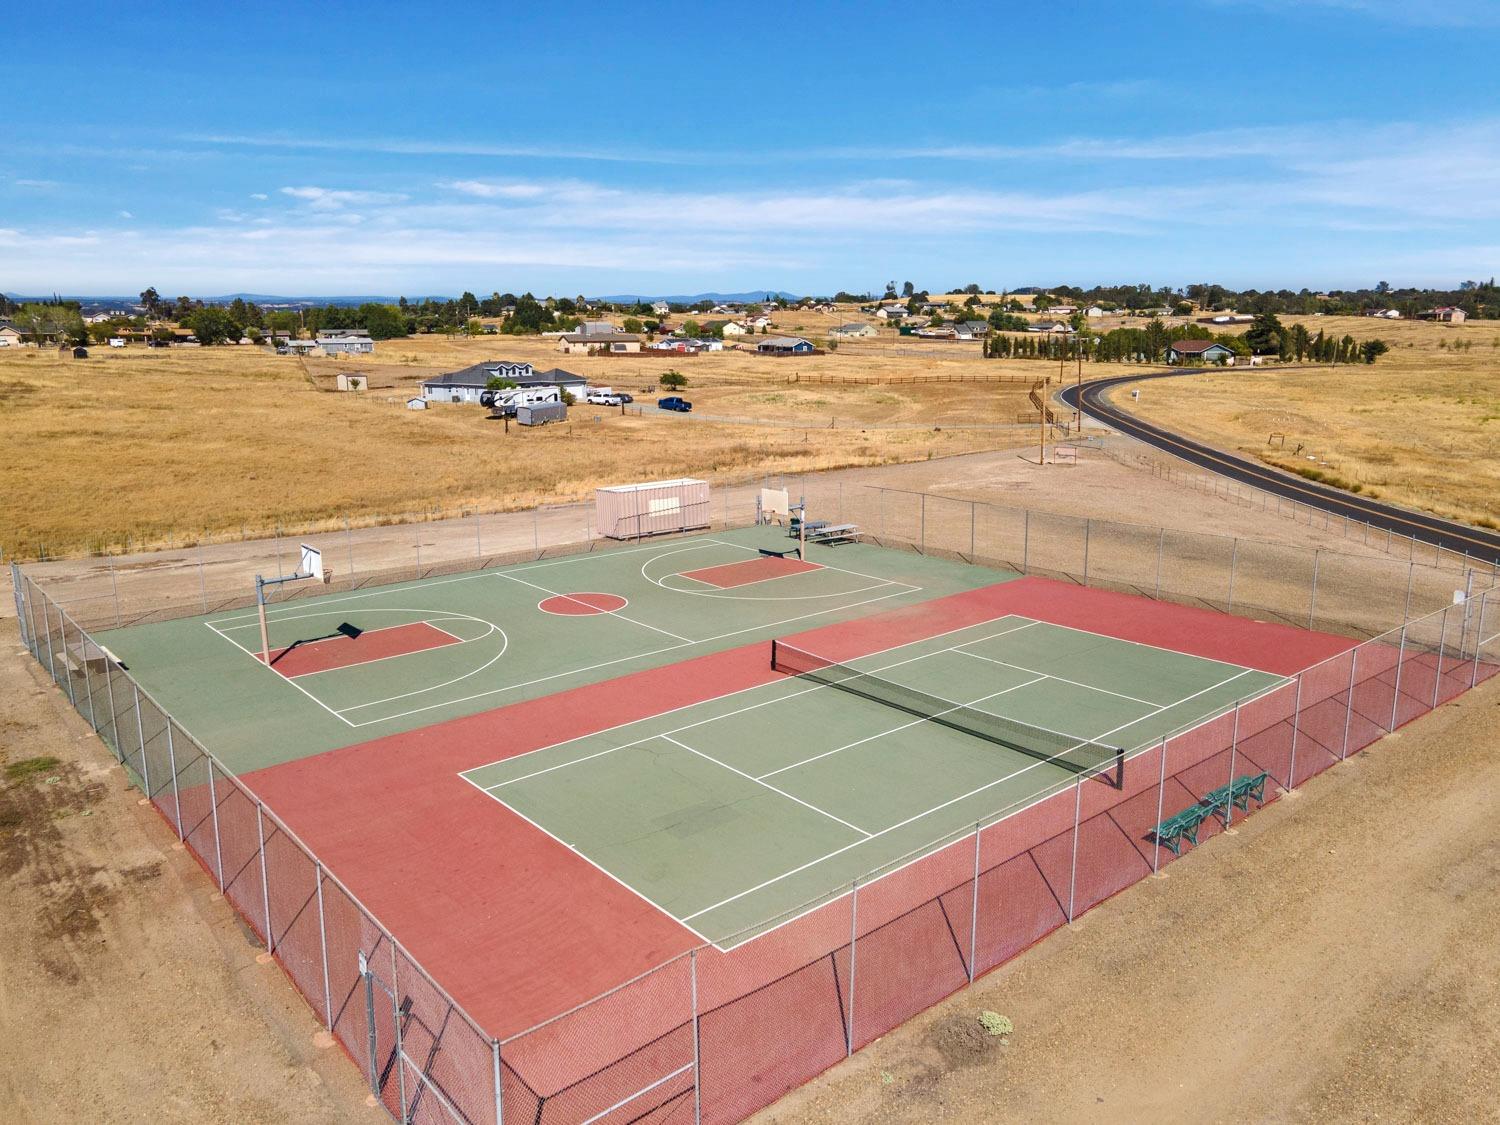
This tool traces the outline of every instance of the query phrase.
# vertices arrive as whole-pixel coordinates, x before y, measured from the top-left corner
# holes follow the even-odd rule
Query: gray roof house
[[[1207,364],[1233,362],[1234,353],[1232,349],[1218,342],[1207,340],[1179,340],[1169,345],[1166,355],[1167,364],[1197,363],[1201,362]]]
[[[866,323],[853,322],[842,324],[830,330],[828,336],[838,338],[849,338],[870,337],[878,335],[877,329],[872,325]]]
[[[580,397],[588,382],[583,376],[559,368],[537,371],[530,362],[494,360],[481,362],[463,369],[426,380],[421,384],[423,398],[433,402],[479,403],[480,395],[494,378],[506,379],[522,387],[545,387],[554,386]]]
[[[364,329],[330,329],[319,331],[315,341],[316,346],[329,356],[344,354],[368,354],[374,351],[374,341]]]
[[[813,354],[816,349],[811,342],[803,338],[778,336],[764,338],[756,344],[755,351],[760,354],[781,355],[800,355]]]

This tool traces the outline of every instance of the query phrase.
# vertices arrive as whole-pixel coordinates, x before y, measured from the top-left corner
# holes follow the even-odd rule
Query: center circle
[[[539,602],[538,607],[542,612],[567,616],[593,615],[618,611],[628,604],[627,599],[616,594],[595,592],[574,593],[554,595]]]

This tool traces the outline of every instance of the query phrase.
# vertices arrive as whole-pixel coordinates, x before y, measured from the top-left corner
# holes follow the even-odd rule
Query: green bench
[[[1202,805],[1194,805],[1177,813],[1158,824],[1154,830],[1154,834],[1158,842],[1170,848],[1174,855],[1181,856],[1181,842],[1184,836],[1196,847],[1198,843],[1197,833],[1202,824],[1212,814],[1212,810]]]
[[[1269,776],[1265,771],[1255,775],[1243,775],[1205,795],[1202,802],[1227,825],[1229,820],[1229,809],[1234,807],[1248,813],[1250,800],[1254,800],[1260,808],[1264,803],[1264,789]]]
[[[1267,772],[1254,775],[1243,775],[1208,793],[1198,803],[1173,815],[1156,826],[1153,833],[1158,842],[1168,847],[1175,855],[1180,856],[1183,837],[1196,847],[1198,843],[1197,834],[1203,823],[1211,816],[1218,816],[1227,826],[1229,821],[1229,808],[1234,807],[1248,813],[1250,800],[1254,800],[1260,808],[1264,803],[1264,789],[1269,777]]]

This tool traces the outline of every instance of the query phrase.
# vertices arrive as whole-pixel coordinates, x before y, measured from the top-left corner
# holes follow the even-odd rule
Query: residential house
[[[374,341],[364,329],[332,329],[319,331],[314,345],[328,356],[352,354],[371,354],[374,349]]]
[[[758,342],[754,350],[759,354],[776,355],[813,355],[816,350],[813,344],[806,339],[795,337],[771,336]]]
[[[1209,340],[1180,340],[1169,345],[1166,355],[1166,360],[1169,365],[1192,363],[1212,364],[1219,363],[1231,363],[1235,357],[1232,349],[1220,343]]]
[[[1402,313],[1396,309],[1369,309],[1364,311],[1364,316],[1369,317],[1387,319],[1401,319]]]
[[[759,314],[754,316],[746,318],[744,322],[747,327],[757,331],[772,326],[773,322],[769,315]]]
[[[613,335],[621,331],[616,325],[605,321],[584,321],[578,327],[575,334],[589,336],[606,336]]]
[[[726,337],[735,336],[740,336],[751,334],[753,330],[743,323],[736,321],[725,321],[722,326],[722,335]]]
[[[1108,311],[1101,306],[1097,305],[1091,305],[1084,309],[1084,316],[1091,319],[1103,317],[1108,315]]]
[[[875,311],[875,316],[888,322],[893,321],[900,322],[907,314],[907,308],[903,305],[897,305],[893,306],[884,306]]]
[[[1071,317],[1078,311],[1076,306],[1068,305],[1053,305],[1048,307],[1045,311],[1049,316],[1062,317]]]
[[[874,326],[867,323],[845,323],[829,331],[828,336],[835,338],[850,338],[873,337],[878,335],[878,331]]]
[[[1075,329],[1067,321],[1053,320],[1043,320],[1030,324],[1027,328],[1027,332],[1070,334],[1074,333]]]
[[[7,320],[0,320],[0,348],[20,347],[24,342],[22,334],[13,323]]]
[[[919,328],[912,334],[917,337],[925,339],[957,339],[957,329],[951,325],[942,325],[940,326]]]
[[[671,310],[668,301],[659,300],[652,303],[651,308],[653,313],[659,317],[663,317],[669,314]]]
[[[608,334],[569,333],[559,337],[559,351],[568,354],[618,354],[637,353],[642,350],[642,341],[640,335],[619,332]]]
[[[981,320],[970,320],[959,323],[954,326],[957,340],[971,340],[982,339],[990,333],[991,328],[987,321]]]
[[[1463,323],[1466,319],[1467,315],[1463,309],[1457,307],[1445,306],[1417,313],[1419,319],[1431,320],[1452,323]]]
[[[336,378],[336,389],[341,392],[362,392],[368,390],[368,378],[365,374],[349,373],[340,372]]]
[[[1197,318],[1197,323],[1217,325],[1229,325],[1254,322],[1254,316],[1249,314],[1221,313],[1206,317]]]
[[[478,403],[482,393],[493,379],[507,380],[522,388],[555,387],[581,398],[586,389],[587,381],[583,376],[558,368],[537,371],[530,362],[493,360],[480,362],[469,367],[424,381],[421,386],[424,399],[434,402]]]

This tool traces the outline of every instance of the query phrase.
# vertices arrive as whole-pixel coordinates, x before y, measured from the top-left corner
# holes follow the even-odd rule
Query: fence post
[[[976,553],[976,504],[972,500],[970,503],[971,510],[970,533],[970,561],[973,562],[977,556]]]
[[[42,603],[43,613],[43,632],[46,640],[48,657],[47,662],[47,669],[50,677],[56,686],[57,682],[56,662],[54,654],[50,629],[50,617],[48,611],[49,601],[44,594]]]
[[[925,508],[926,494],[922,493],[919,498],[919,552],[925,555]]]
[[[1410,621],[1410,610],[1414,577],[1414,562],[1409,562],[1408,576],[1403,613],[1403,623]]]
[[[1476,628],[1475,651],[1470,687],[1471,689],[1477,685],[1477,675],[1480,659],[1481,650],[1484,639],[1485,604],[1489,590],[1481,593],[1479,601],[1479,607]]]
[[[539,532],[539,517],[537,508],[533,507],[532,511],[533,515],[533,526],[534,552],[536,557],[540,559]]]
[[[1320,549],[1314,549],[1314,567],[1311,586],[1308,629],[1312,630],[1315,617],[1316,600],[1320,565]]]
[[[143,722],[140,704],[140,691],[138,686],[133,684],[134,700],[138,738],[142,761],[141,765],[145,796],[149,800],[152,795],[152,791],[149,773],[149,765],[145,746],[143,730]]]
[[[696,1125],[701,1125],[702,1110],[701,1089],[701,1067],[698,988],[698,983],[696,963],[697,950],[695,947],[690,953],[693,1041],[694,1121]]]
[[[200,538],[198,545],[198,567],[200,583],[200,596],[201,606],[204,613],[208,613],[208,606],[206,594],[206,575],[203,543]]]
[[[1406,632],[1406,624],[1402,623],[1394,687],[1391,720],[1388,730],[1393,733],[1396,729],[1396,722],[1398,709],[1402,668],[1404,661],[1404,648]]]
[[[1294,712],[1292,720],[1292,735],[1289,766],[1288,790],[1295,788],[1295,760],[1298,738],[1300,719],[1300,708],[1303,680],[1302,672],[1297,674],[1296,681],[1296,690],[1294,700]]]
[[[393,940],[390,944],[391,952],[391,987],[390,998],[391,1002],[396,1066],[401,1112],[398,1120],[404,1125],[410,1121],[410,1103],[406,1094],[405,1062],[400,1001],[401,994],[398,980],[399,968],[396,945]]]
[[[981,823],[976,822],[975,831],[974,866],[974,879],[971,909],[971,941],[968,962],[968,977],[970,985],[974,982],[977,948],[977,925],[980,869]]]
[[[334,1017],[331,1002],[331,982],[329,973],[323,886],[324,878],[323,868],[320,860],[315,859],[315,867],[321,958],[323,974],[326,1025],[331,1034],[334,1028]]]
[[[124,757],[118,729],[118,720],[113,693],[112,678],[110,671],[111,659],[105,655],[105,666],[107,697],[110,717],[111,735],[115,757],[123,763]]]
[[[1351,651],[1351,664],[1346,703],[1346,718],[1340,755],[1340,760],[1346,759],[1349,748],[1349,737],[1352,719],[1352,703],[1356,680],[1356,671],[1359,652],[1362,646],[1357,644]]]
[[[1083,564],[1083,585],[1088,586],[1091,534],[1091,518],[1086,518],[1085,523],[1085,530]]]
[[[352,532],[349,517],[344,517],[346,536],[346,552],[350,576],[352,578],[355,572],[352,539]]]
[[[357,962],[365,993],[367,1029],[367,1048],[371,1089],[375,1099],[380,1100],[380,1091],[377,1026],[375,1018],[372,972],[364,949],[359,949]]]
[[[1161,824],[1164,810],[1164,790],[1167,753],[1167,740],[1164,735],[1160,741],[1160,757],[1161,761],[1159,773],[1158,808],[1156,823]],[[1160,837],[1153,831],[1153,859],[1152,866],[1154,875],[1159,873],[1160,843]]]
[[[1074,919],[1077,864],[1079,837],[1081,833],[1081,797],[1082,775],[1075,784],[1075,826],[1072,853],[1069,899],[1067,915],[1067,919],[1070,924]]]
[[[215,865],[221,894],[225,892],[225,885],[223,872],[222,849],[220,835],[217,793],[214,779],[215,771],[215,762],[210,757],[209,762],[209,783],[215,850]]]
[[[263,827],[263,809],[258,800],[256,804],[258,839],[263,897],[263,915],[265,923],[267,948],[268,953],[274,953],[273,928],[269,912],[268,881],[265,842]]]
[[[421,531],[420,526],[414,524],[412,529],[414,538],[415,560],[415,578],[420,579],[422,574],[421,559],[421,543],[420,545]]]
[[[1233,614],[1235,580],[1237,567],[1238,539],[1236,536],[1233,541],[1228,583],[1228,595],[1227,612]]]
[[[492,1041],[492,1063],[494,1087],[495,1113],[496,1125],[503,1125],[503,1103],[502,1080],[501,1046],[499,1039],[495,1037]]]
[[[1232,786],[1235,776],[1241,705],[1241,701],[1236,701],[1233,716],[1228,777],[1226,783]],[[1231,827],[1234,804],[1232,798],[1228,803],[1225,813],[1224,826],[1226,830]]]
[[[180,841],[185,839],[183,827],[175,754],[174,740],[172,732],[172,719],[167,716],[166,725],[167,746],[172,783],[172,790],[177,830]]]
[[[1164,547],[1165,527],[1160,527],[1158,538],[1158,550],[1156,556],[1153,599],[1160,600],[1161,577],[1161,571]]]
[[[1023,509],[1023,561],[1022,574],[1029,574],[1029,523],[1030,509]]]
[[[476,514],[475,521],[476,555],[476,560],[482,560],[483,555],[482,548],[481,525],[480,517]]]
[[[1431,708],[1436,709],[1440,692],[1443,658],[1443,652],[1446,641],[1446,629],[1447,619],[1450,607],[1445,607],[1442,612],[1440,626],[1440,632]]]
[[[851,882],[851,915],[849,976],[848,1028],[846,1034],[846,1056],[852,1056],[854,1037],[856,949],[857,937],[857,903],[858,879]]]
[[[97,733],[99,728],[92,696],[92,677],[89,665],[88,651],[90,639],[75,622],[75,628],[79,634],[80,641],[81,661],[85,675],[86,697],[89,710],[89,719],[93,730]]]
[[[66,691],[71,705],[77,710],[76,692],[69,669],[69,662],[66,633],[66,621],[62,609],[58,605],[59,621],[59,635],[63,657],[63,668],[62,675],[66,685]]]
[[[118,590],[117,572],[114,563],[111,561],[109,569],[111,578],[112,594],[115,612],[115,622],[117,629],[121,624],[121,614]]]

